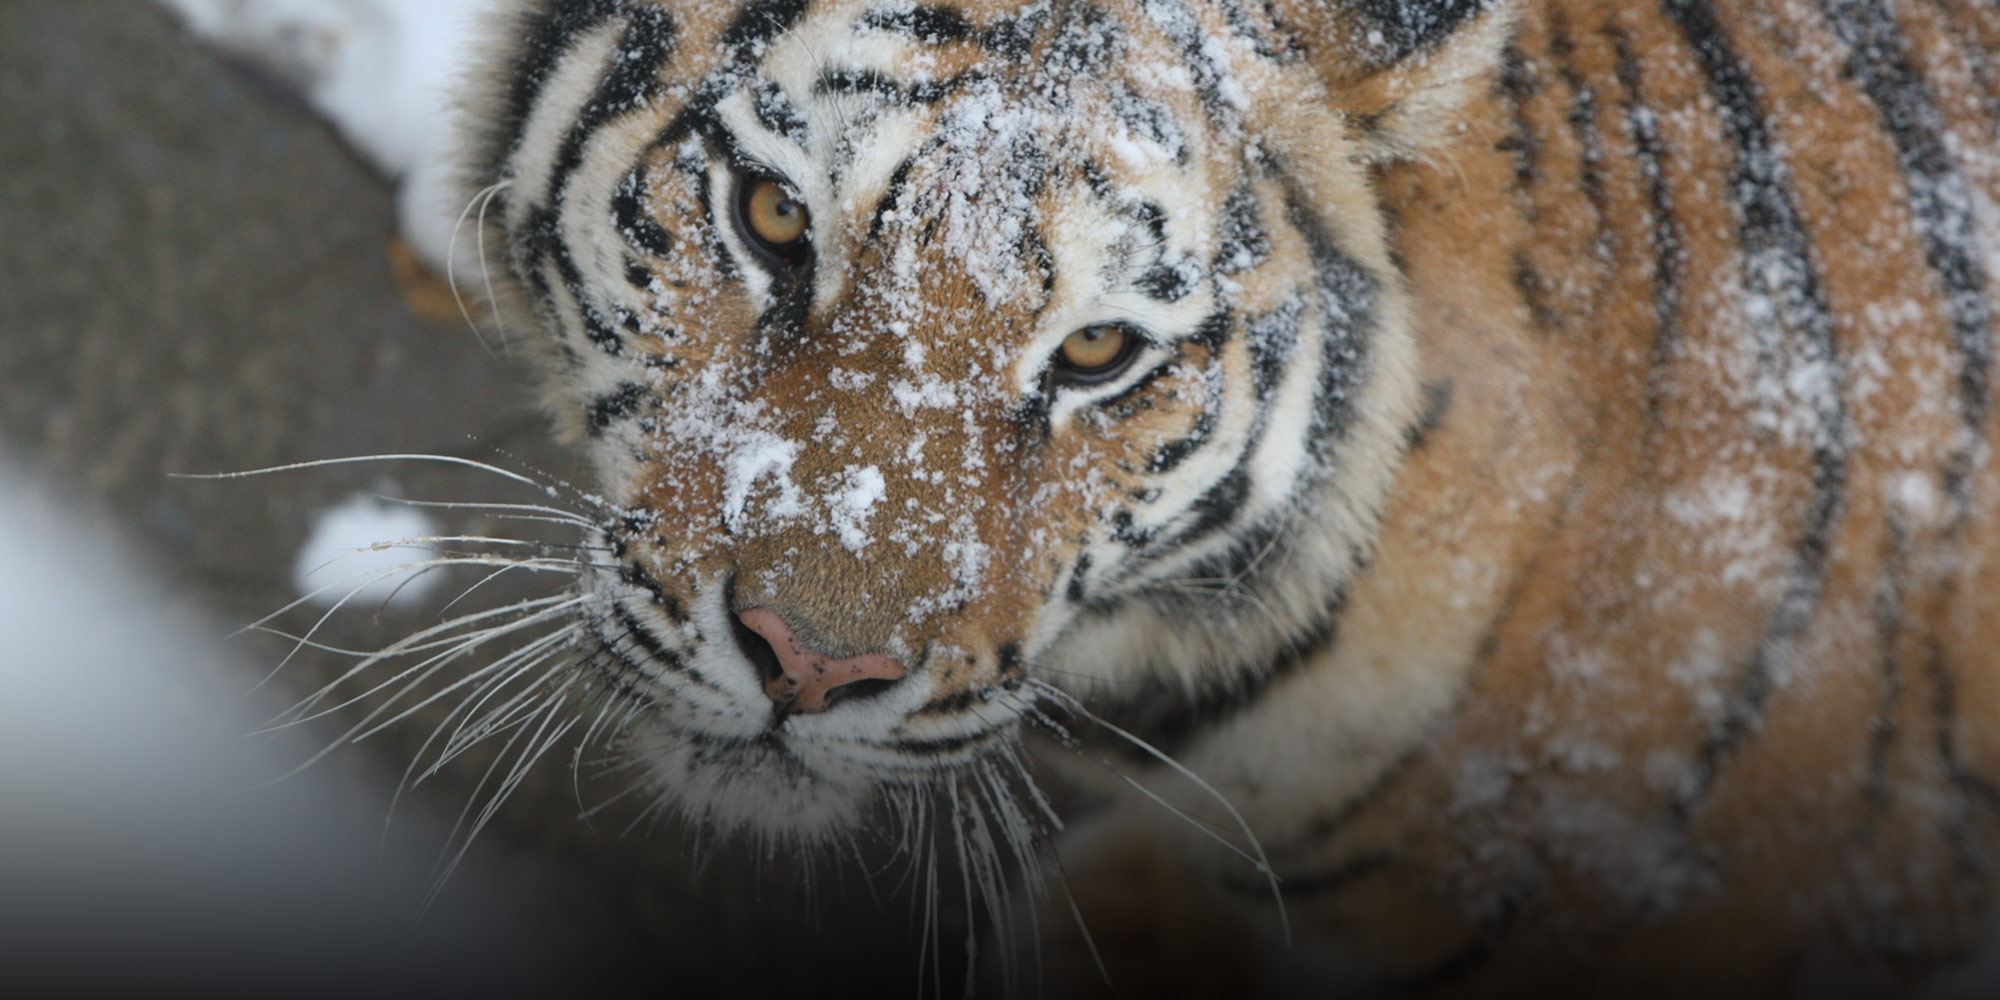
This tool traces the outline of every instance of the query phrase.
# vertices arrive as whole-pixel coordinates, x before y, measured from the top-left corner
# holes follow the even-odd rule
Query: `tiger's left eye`
[[[1064,341],[1057,354],[1053,373],[1059,381],[1074,385],[1090,385],[1108,381],[1120,374],[1129,366],[1142,342],[1138,334],[1123,324],[1097,324],[1077,330]]]

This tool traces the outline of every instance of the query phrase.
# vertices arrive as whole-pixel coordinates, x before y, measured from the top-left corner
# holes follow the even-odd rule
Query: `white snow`
[[[406,607],[420,603],[443,581],[443,572],[434,568],[426,573],[419,565],[439,555],[433,546],[418,540],[436,537],[440,532],[431,518],[417,508],[393,503],[363,492],[321,513],[294,561],[293,584],[298,593],[325,607],[346,600],[349,607]]]
[[[760,479],[770,475],[778,481],[779,497],[765,513],[770,516],[781,517],[796,515],[798,506],[797,490],[791,479],[791,470],[799,452],[799,445],[767,431],[747,431],[733,436],[726,433],[726,426],[718,422],[713,430],[726,439],[727,452],[724,497],[724,519],[726,524],[736,525],[743,519],[750,491]]]
[[[864,468],[850,466],[845,470],[848,486],[834,497],[830,506],[830,517],[843,545],[858,555],[865,550],[870,540],[865,530],[867,522],[874,508],[886,494],[886,483],[878,467],[871,465]]]
[[[400,181],[399,218],[406,240],[433,266],[442,270],[450,253],[451,235],[461,211],[452,184],[450,86],[462,72],[476,18],[493,0],[158,0],[179,14],[190,31],[211,43],[256,62],[297,85],[313,107],[379,169]],[[469,263],[471,255],[462,247],[459,263]]]

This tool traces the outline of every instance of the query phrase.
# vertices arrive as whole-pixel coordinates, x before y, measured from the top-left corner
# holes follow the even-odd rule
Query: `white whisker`
[[[476,206],[480,206],[478,227],[480,242],[478,250],[483,268],[485,264],[483,238],[485,206],[496,195],[511,185],[512,181],[503,181],[485,188],[471,197],[455,222],[447,248],[446,269],[447,283],[463,319],[482,347],[491,355],[491,350],[459,290],[455,274],[456,256],[459,234]],[[497,305],[489,279],[487,290],[489,303],[497,310]]]
[[[1137,790],[1185,820],[1194,828],[1252,864],[1267,880],[1288,948],[1292,940],[1288,914],[1276,873],[1253,830],[1231,801],[1196,773],[1143,739],[1091,712],[1069,694],[1042,682],[1030,680],[1029,686],[1087,720],[1122,739],[1183,777],[1224,808],[1248,842],[1248,848],[1236,845],[1204,823],[1200,823],[1128,775],[1114,768],[1113,772]]]

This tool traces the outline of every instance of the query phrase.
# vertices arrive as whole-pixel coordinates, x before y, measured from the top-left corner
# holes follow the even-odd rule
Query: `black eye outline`
[[[1088,324],[1072,332],[1069,337],[1094,328],[1110,328],[1123,332],[1124,341],[1115,357],[1104,364],[1087,368],[1080,368],[1067,362],[1060,344],[1052,357],[1049,378],[1052,385],[1059,386],[1088,387],[1100,385],[1113,381],[1127,372],[1149,341],[1144,333],[1134,325],[1122,322]]]
[[[785,272],[801,272],[813,258],[812,223],[811,211],[793,187],[774,175],[760,171],[738,168],[733,171],[734,192],[731,201],[732,223],[740,239],[767,268]],[[763,184],[775,185],[786,193],[787,199],[805,213],[805,222],[799,237],[786,244],[775,244],[759,235],[748,219],[749,202],[756,191]]]

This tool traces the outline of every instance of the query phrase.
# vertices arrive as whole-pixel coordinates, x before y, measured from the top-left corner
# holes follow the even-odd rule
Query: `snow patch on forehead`
[[[799,452],[799,445],[766,431],[743,430],[733,434],[718,435],[725,456],[724,521],[734,529],[742,525],[749,492],[758,481],[769,475],[777,480],[780,496],[763,510],[767,515],[778,517],[795,516],[803,510],[798,490],[791,478],[791,470]]]
[[[856,554],[861,554],[868,546],[871,538],[864,532],[869,518],[886,493],[886,484],[878,466],[871,465],[864,467],[849,466],[843,473],[847,485],[832,497],[830,512],[834,527],[843,545]]]
[[[991,82],[968,87],[944,112],[932,138],[937,147],[911,179],[910,209],[883,217],[903,236],[891,256],[892,313],[905,320],[929,320],[926,271],[937,256],[955,263],[990,306],[1019,302],[1038,292],[1042,280],[1025,248],[1041,222],[1037,201],[1040,187],[1051,167],[1051,154],[1064,123],[1047,101],[1010,95]],[[934,238],[924,233],[929,222],[938,223]]]

